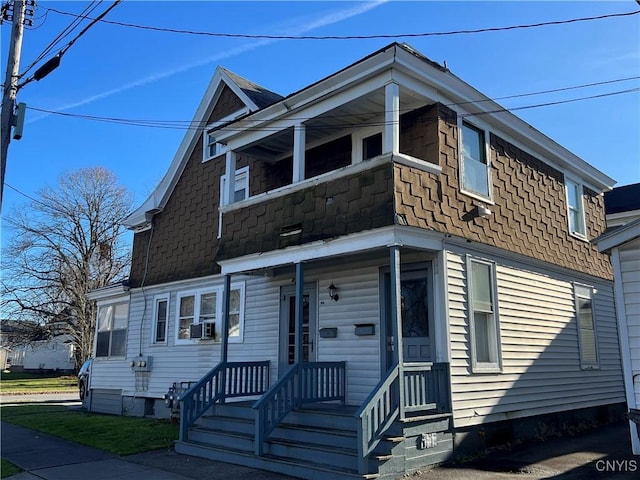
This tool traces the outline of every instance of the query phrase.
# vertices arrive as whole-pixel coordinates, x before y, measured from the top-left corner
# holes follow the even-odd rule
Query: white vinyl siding
[[[176,327],[178,294],[222,289],[222,276],[144,288],[144,295],[140,289],[131,290],[131,322],[128,339],[128,358],[146,354],[153,358],[148,387],[144,392],[136,391],[135,379],[127,360],[101,362],[91,384],[95,388],[122,388],[125,396],[142,395],[161,399],[174,382],[197,381],[220,361],[220,342],[189,341],[176,347]],[[305,281],[318,283],[318,328],[335,327],[339,330],[337,338],[317,339],[317,361],[346,361],[347,375],[347,401],[357,406],[367,397],[380,379],[379,277],[378,266],[360,267],[356,266],[341,268],[339,274],[322,271],[305,271]],[[278,379],[278,362],[280,295],[281,286],[292,285],[292,277],[246,277],[234,276],[232,286],[243,282],[245,286],[243,343],[229,343],[228,361],[271,361],[271,383]],[[162,295],[170,296],[166,344],[152,343],[154,299]],[[375,336],[355,336],[355,324],[370,323],[375,324]],[[340,298],[337,303],[328,298],[328,286],[332,281],[340,290]],[[144,314],[142,330],[139,322]],[[230,304],[232,316],[234,301]]]
[[[630,364],[632,388],[635,399],[636,409],[640,404],[640,240],[636,239],[627,246],[620,248],[619,255],[621,276],[622,276],[624,307],[625,308],[628,337]]]
[[[223,279],[217,276],[144,288],[144,293],[139,289],[131,290],[130,325],[128,339],[128,357],[148,355],[153,358],[148,387],[144,392],[137,391],[134,376],[127,360],[95,362],[92,378],[92,388],[122,388],[125,396],[142,395],[161,399],[174,382],[195,382],[220,362],[221,342],[203,341],[189,341],[176,347],[175,337],[178,292],[204,291],[204,286],[222,291]],[[276,380],[278,325],[278,305],[279,287],[260,277],[238,277],[233,277],[232,289],[239,284],[255,295],[246,299],[243,312],[244,318],[243,332],[243,342],[237,344],[230,338],[228,355],[229,361],[271,360],[271,380]],[[153,303],[155,297],[165,294],[169,299],[169,315],[166,344],[153,344],[152,339]],[[144,315],[142,330],[139,322]]]
[[[600,358],[600,370],[586,371],[581,368],[572,279],[569,271],[564,275],[521,265],[511,261],[495,259],[502,359],[502,373],[477,375],[473,374],[467,304],[466,264],[463,250],[447,252],[447,266],[451,353],[452,395],[455,423],[456,427],[615,403],[624,401],[612,285],[604,280],[595,280],[594,311],[597,322],[597,335]]]
[[[347,375],[347,400],[349,404],[359,405],[371,392],[380,379],[380,350],[379,267],[366,267],[364,268],[344,268],[337,274],[319,274],[318,279],[318,328],[336,327],[337,331],[337,338],[318,338],[317,361],[346,361]],[[355,324],[374,324],[375,334],[370,336],[355,336]],[[339,301],[329,300],[328,286],[333,282],[339,289]],[[307,276],[307,281],[312,277]]]

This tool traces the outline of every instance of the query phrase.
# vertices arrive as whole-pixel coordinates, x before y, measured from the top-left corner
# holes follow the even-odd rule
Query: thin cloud
[[[137,87],[141,87],[186,71],[245,53],[282,40],[274,39],[263,39],[243,45],[209,57],[205,59],[169,70],[153,74],[140,79],[63,106],[55,107],[56,111],[63,111],[86,105]],[[288,31],[284,35],[300,35],[324,26],[332,25],[367,12],[385,3],[390,0],[379,0],[372,2],[363,2],[351,8],[331,13],[310,21],[306,24]],[[33,119],[30,124],[50,115],[46,114]]]

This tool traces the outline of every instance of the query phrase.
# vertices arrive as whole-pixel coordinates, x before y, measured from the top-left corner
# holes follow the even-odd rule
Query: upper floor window
[[[177,328],[176,343],[187,343],[195,339],[206,339],[219,341],[222,330],[222,322],[223,318],[222,305],[223,287],[204,291],[178,294],[177,303]],[[244,284],[239,284],[231,286],[229,313],[229,341],[242,341],[244,314]]]
[[[382,154],[383,150],[383,133],[379,127],[375,127],[371,128],[358,128],[352,134],[352,155],[351,162],[354,164],[362,161],[369,160]]]
[[[499,371],[501,367],[498,315],[497,310],[497,292],[495,276],[495,264],[473,259],[469,259],[468,264],[469,304],[472,362],[472,370],[476,372]]]
[[[597,347],[597,343],[593,303],[593,289],[589,287],[578,285],[574,285],[575,304],[578,333],[581,369],[594,369],[599,367],[599,361]]]
[[[569,228],[571,234],[586,238],[586,232],[584,218],[583,195],[583,190],[582,185],[570,179],[566,179],[566,193],[568,210]]]
[[[168,296],[163,296],[159,297],[156,297],[155,302],[154,309],[153,334],[152,332],[153,343],[166,343],[168,312],[168,308],[169,300]]]
[[[98,312],[96,342],[96,357],[126,357],[126,341],[128,322],[128,303],[118,303],[100,306]]]
[[[465,192],[480,196],[484,199],[490,199],[491,195],[490,189],[489,160],[487,152],[486,136],[486,132],[464,121],[461,121],[459,130],[461,139],[460,143],[461,155],[460,153],[461,189]]]
[[[224,145],[216,141],[215,133],[205,132],[204,135],[203,161],[206,161],[220,155],[224,152]]]
[[[377,133],[367,137],[362,140],[362,160],[368,160],[382,154],[382,133]]]
[[[247,199],[249,195],[249,167],[243,167],[235,171],[234,191],[232,197],[233,198],[232,203],[233,203]],[[224,207],[227,203],[225,201],[224,194],[226,186],[226,175],[222,175],[220,183],[220,205]]]

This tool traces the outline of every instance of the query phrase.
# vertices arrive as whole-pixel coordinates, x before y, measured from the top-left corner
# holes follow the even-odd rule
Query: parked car
[[[78,378],[79,396],[82,401],[88,393],[91,366],[93,360],[89,359],[83,363],[78,373]]]

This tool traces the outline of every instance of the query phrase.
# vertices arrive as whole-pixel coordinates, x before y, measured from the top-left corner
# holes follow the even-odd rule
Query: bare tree
[[[119,184],[116,177],[105,168],[96,167],[82,169],[60,177],[56,186],[42,189],[32,203],[17,210],[4,221],[13,233],[3,259],[3,316],[11,315],[15,319],[27,319],[45,326],[54,325],[59,332],[61,324],[67,333],[71,335],[74,346],[76,368],[91,355],[95,323],[95,302],[87,300],[86,294],[90,291],[125,279],[128,272],[130,253],[129,243],[125,238],[121,222],[131,209],[133,196]]]

